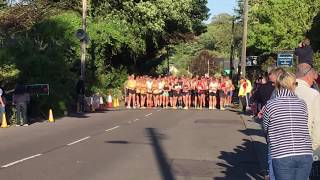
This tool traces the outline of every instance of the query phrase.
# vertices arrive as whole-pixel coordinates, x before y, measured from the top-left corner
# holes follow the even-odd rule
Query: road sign
[[[277,66],[282,67],[291,67],[293,64],[293,54],[291,53],[279,53],[278,55],[277,62]]]
[[[31,94],[32,95],[49,95],[49,84],[31,84],[33,85],[28,85],[26,86],[27,92]]]
[[[247,59],[246,63],[247,61],[247,65],[245,66],[257,66],[258,65],[257,60],[258,56],[248,56]]]

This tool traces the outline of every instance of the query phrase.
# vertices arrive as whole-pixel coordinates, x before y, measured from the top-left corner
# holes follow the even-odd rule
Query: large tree
[[[257,50],[261,52],[275,52],[273,51],[292,49],[296,47],[298,43],[302,40],[306,33],[310,29],[312,22],[312,20],[319,11],[320,4],[320,0],[250,0],[249,24],[249,41],[248,45]]]
[[[126,76],[126,72],[148,72],[151,68],[146,69],[140,68],[152,59],[163,59],[167,51],[164,50],[167,46],[192,39],[206,29],[202,22],[208,17],[208,9],[205,7],[207,0],[123,0],[119,1],[99,0],[90,0],[88,8],[87,29],[89,36],[86,81],[89,92],[119,87]],[[75,31],[81,27],[81,1],[77,0],[24,0],[19,3],[6,7],[0,11],[0,69],[10,69],[13,73],[8,75],[0,71],[1,78],[10,76],[24,81],[28,84],[33,83],[50,83],[51,93],[49,97],[40,97],[37,106],[46,109],[52,105],[57,112],[62,112],[72,100],[74,93],[74,83],[79,74],[80,65],[79,54],[79,41],[75,36]]]

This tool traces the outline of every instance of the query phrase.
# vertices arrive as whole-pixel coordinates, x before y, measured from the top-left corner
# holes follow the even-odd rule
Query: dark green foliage
[[[6,48],[0,50],[0,57],[1,61],[13,64],[19,73],[18,79],[25,84],[48,83],[50,86],[50,96],[45,96],[33,97],[31,104],[33,108],[31,110],[32,114],[37,115],[40,113],[47,113],[48,109],[51,108],[55,110],[56,115],[62,114],[67,108],[67,104],[73,101],[75,94],[76,74],[70,71],[77,57],[76,48],[80,44],[73,37],[74,27],[70,23],[65,23],[63,18],[56,17],[48,19],[34,26],[30,31],[19,34],[13,39],[6,44]]]
[[[209,64],[209,73],[212,75],[221,72],[220,65],[216,59],[217,56],[213,53],[207,50],[204,50],[200,52],[198,56],[193,59],[191,64],[190,66],[190,70],[192,74],[196,75],[200,75],[202,76],[208,73],[208,62]]]
[[[320,72],[320,38],[319,34],[320,30],[320,11],[315,18],[314,17],[313,22],[310,30],[307,35],[311,40],[311,43],[313,48],[316,53],[314,55],[314,66],[317,71]]]
[[[107,94],[109,89],[118,92],[129,73],[148,73],[153,69],[156,74],[156,66],[164,60],[163,47],[192,39],[194,36],[206,31],[203,21],[208,17],[208,10],[205,6],[208,1],[204,0],[195,1],[189,0],[150,0],[144,1],[126,0],[120,1],[90,0],[87,22],[87,31],[90,39],[87,50],[86,73],[86,90],[87,95],[97,92]],[[6,84],[6,89],[12,89],[16,81],[21,81],[26,84],[41,83],[50,83],[50,96],[32,97],[32,114],[37,116],[41,114],[45,117],[49,107],[53,109],[56,115],[63,114],[64,111],[71,109],[75,103],[75,85],[78,79],[80,70],[80,44],[74,34],[77,29],[81,28],[81,1],[73,0],[30,0],[27,5],[17,4],[11,7],[1,6],[5,8],[0,13],[0,80]],[[152,58],[158,63],[149,63]]]
[[[311,42],[312,46],[315,51],[319,51],[320,53],[320,34],[319,36],[320,30],[320,10],[316,17],[314,17],[311,28],[308,32],[307,35],[311,40]]]
[[[236,52],[240,51],[241,43],[241,23],[232,16],[228,14],[223,13],[213,17],[211,23],[207,27],[207,32],[202,34],[196,38],[192,41],[180,43],[176,45],[172,48],[173,52],[169,58],[170,64],[177,68],[180,71],[184,71],[188,69],[193,69],[189,67],[193,65],[198,65],[198,62],[193,62],[199,60],[199,54],[204,50],[209,50],[211,55],[215,58],[220,58],[229,59],[230,57],[231,46],[233,43],[234,49]],[[158,72],[165,72],[167,69],[167,62],[165,61],[157,68]],[[232,26],[234,20],[234,28],[232,33]],[[200,74],[204,74],[202,71]]]
[[[319,11],[320,4],[320,0],[255,0],[250,2],[249,23],[249,40],[248,45],[261,52],[275,52],[281,50],[286,50],[295,48],[302,40],[307,31],[311,28],[312,20]]]

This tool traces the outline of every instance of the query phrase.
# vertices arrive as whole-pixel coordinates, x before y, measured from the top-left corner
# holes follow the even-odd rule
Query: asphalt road
[[[53,123],[37,123],[27,127],[14,127],[6,129],[0,129],[0,180],[6,180],[214,180],[225,179],[235,180],[262,179],[258,159],[259,154],[255,150],[248,131],[240,117],[236,112],[224,111],[194,110],[185,111],[163,110],[124,110],[95,113],[77,117],[69,117],[61,119]]]

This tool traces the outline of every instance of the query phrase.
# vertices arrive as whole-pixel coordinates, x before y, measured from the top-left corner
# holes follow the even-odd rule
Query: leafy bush
[[[318,52],[314,54],[314,67],[319,73],[320,71],[320,52]]]
[[[38,96],[32,97],[30,113],[35,116],[45,116],[50,108],[54,110],[56,116],[63,115],[70,104],[74,103],[75,95],[75,88],[77,73],[71,72],[72,67],[75,61],[78,60],[78,56],[77,50],[79,46],[78,40],[74,37],[74,33],[80,23],[80,17],[78,17],[73,13],[67,13],[57,16],[55,16],[35,25],[27,32],[17,34],[14,39],[8,39],[6,42],[6,46],[0,50],[0,60],[11,64],[5,67],[12,69],[6,77],[7,81],[11,77],[17,77],[16,80],[18,80],[24,84],[35,84],[42,83],[49,84],[50,88],[50,96]],[[77,18],[79,19],[77,23]]]

